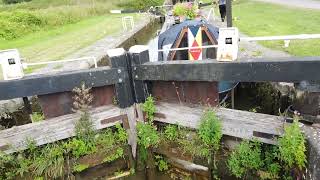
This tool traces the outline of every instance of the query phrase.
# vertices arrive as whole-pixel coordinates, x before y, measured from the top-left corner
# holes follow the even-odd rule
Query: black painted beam
[[[84,70],[65,72],[58,74],[39,75],[27,76],[21,79],[5,81],[0,81],[0,100],[4,100],[22,97],[50,94],[60,92],[71,91],[75,87],[81,86],[81,83],[85,83],[87,87],[98,87],[115,84],[121,76],[124,76],[124,72],[119,74],[117,69],[111,69],[108,67],[100,67],[100,68]]]
[[[115,85],[116,97],[120,108],[124,108],[129,107],[134,104],[133,89],[131,83],[131,77],[130,69],[131,67],[128,55],[126,51],[122,48],[117,48],[119,49],[112,49],[107,52],[108,56],[110,60],[110,63],[113,68],[120,68],[124,69],[120,72],[125,74],[125,78],[121,78],[119,82]]]
[[[262,82],[266,81],[277,82],[299,82],[305,80],[313,81],[320,80],[320,57],[293,57],[289,58],[265,59],[258,59],[240,60],[232,62],[218,62],[214,60],[190,61],[175,61],[151,62],[136,66],[133,76],[137,80],[164,81],[222,81],[245,82]]]

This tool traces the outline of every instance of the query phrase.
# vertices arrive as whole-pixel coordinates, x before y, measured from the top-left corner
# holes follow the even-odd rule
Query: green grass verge
[[[306,10],[295,8],[291,8],[278,5],[247,0],[238,0],[233,7],[233,15],[239,19],[233,23],[241,30],[240,31],[250,36],[263,36],[284,35],[299,34],[306,33],[304,34],[320,33],[320,10]],[[320,56],[320,42],[319,38],[314,40],[299,40],[291,41],[290,48],[283,48],[283,41],[269,41],[261,42],[262,45],[274,49],[285,51],[296,56]]]

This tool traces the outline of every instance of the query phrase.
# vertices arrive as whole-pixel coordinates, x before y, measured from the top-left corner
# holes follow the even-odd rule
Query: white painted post
[[[287,48],[288,48],[290,44],[290,40],[284,40],[284,47]]]

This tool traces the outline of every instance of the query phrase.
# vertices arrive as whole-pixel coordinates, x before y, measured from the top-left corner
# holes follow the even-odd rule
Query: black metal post
[[[137,45],[132,47],[131,47],[129,51],[131,55],[131,64],[134,72],[136,68],[135,66],[138,65],[145,64],[143,63],[149,62],[149,51],[147,46]],[[135,102],[137,103],[141,103],[145,101],[148,95],[148,86],[144,81],[138,80],[134,80],[138,78],[139,78],[137,74],[136,76],[133,72],[133,87]]]
[[[117,73],[119,74],[118,83],[115,84],[116,97],[120,108],[125,108],[130,106],[133,105],[134,101],[133,97],[132,88],[130,80],[131,73],[129,73],[129,68],[131,67],[129,63],[127,52],[122,48],[117,48],[119,49],[113,49],[108,51],[107,53],[110,60],[111,67],[113,68],[117,68]]]
[[[226,9],[227,23],[227,27],[231,27],[233,26],[232,23],[232,0],[226,0]]]

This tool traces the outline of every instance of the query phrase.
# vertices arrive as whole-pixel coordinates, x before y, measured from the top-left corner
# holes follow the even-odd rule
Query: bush
[[[29,2],[33,0],[2,0],[3,3],[8,4],[14,4],[24,2]]]
[[[120,6],[125,8],[132,9],[132,8],[136,10],[148,10],[150,7],[155,6],[161,6],[163,4],[164,0],[130,0],[129,2],[127,1],[121,1],[119,4]]]
[[[233,175],[239,178],[245,177],[250,172],[255,172],[263,166],[263,161],[261,158],[261,145],[259,142],[255,142],[243,141],[237,148],[235,151],[233,151],[229,159],[227,164],[229,169]]]
[[[0,13],[0,39],[9,40],[13,39],[18,38],[28,33],[34,32],[39,30],[42,27],[46,25],[46,22],[40,15],[30,11],[17,10],[17,11],[8,12],[4,12]]]
[[[306,156],[305,151],[306,153],[305,139],[303,134],[299,127],[298,118],[296,117],[295,116],[293,124],[290,125],[285,127],[285,132],[283,136],[278,140],[279,144],[279,159],[283,162],[284,162],[287,168],[290,169],[296,167],[298,167],[300,171],[301,169],[305,167],[306,161]]]
[[[193,5],[190,3],[179,3],[174,6],[173,12],[175,16],[179,16],[186,17],[188,19],[192,19],[196,18],[197,14],[196,12],[197,8],[197,6]]]

